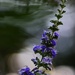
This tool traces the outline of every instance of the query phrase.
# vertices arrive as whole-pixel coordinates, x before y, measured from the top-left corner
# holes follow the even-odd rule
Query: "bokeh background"
[[[18,75],[18,70],[23,67],[28,65],[31,69],[35,66],[34,65],[31,61],[31,58],[35,58],[33,57],[37,56],[41,57],[39,55],[35,55],[32,50],[34,45],[40,44],[41,34],[42,36],[43,30],[47,29],[50,25],[53,25],[50,22],[51,19],[55,19],[54,14],[57,13],[57,10],[59,7],[60,0],[0,0],[0,75]],[[52,72],[48,72],[51,73],[53,75],[75,75],[74,70],[75,72],[75,1],[73,0],[67,0],[66,7],[66,9],[65,7],[66,12],[61,20],[62,21],[64,25],[63,26],[59,26],[60,30],[59,31],[60,36],[57,42],[57,44],[56,49],[58,50],[58,54],[54,60],[53,62],[54,66],[54,68]]]

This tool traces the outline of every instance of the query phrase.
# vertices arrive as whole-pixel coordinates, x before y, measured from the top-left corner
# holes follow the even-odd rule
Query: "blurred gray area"
[[[48,30],[46,29],[51,25],[50,20],[53,19],[54,19],[54,15],[57,11],[58,5],[60,2],[60,0],[0,0],[0,75],[3,75],[9,72],[9,66],[8,68],[9,63],[7,63],[8,58],[13,54],[16,53],[20,53],[22,48],[24,48],[29,45],[38,44],[40,43],[40,39],[44,29]],[[75,18],[75,1],[73,0],[68,0],[67,3],[67,7],[64,9],[67,11],[63,18],[61,19],[64,24],[64,25],[59,27],[60,29],[59,33],[60,35],[59,40],[58,38],[56,49],[58,50],[58,54],[56,58],[55,57],[54,62],[53,60],[54,66],[58,66],[65,65],[70,66],[74,68],[75,68],[75,20],[74,22]]]

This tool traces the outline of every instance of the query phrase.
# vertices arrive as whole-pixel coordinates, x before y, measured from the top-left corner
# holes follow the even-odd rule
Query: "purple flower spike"
[[[41,46],[40,45],[36,45],[35,47],[34,45],[33,51],[36,52],[40,50],[41,50]]]
[[[48,64],[52,64],[51,58],[49,57],[44,57],[42,60],[43,63]]]
[[[19,74],[22,75],[35,75],[35,74],[31,72],[29,67],[25,66],[27,67],[25,67],[20,70],[19,69]]]
[[[56,41],[55,40],[51,40],[51,45],[54,46],[56,45]]]

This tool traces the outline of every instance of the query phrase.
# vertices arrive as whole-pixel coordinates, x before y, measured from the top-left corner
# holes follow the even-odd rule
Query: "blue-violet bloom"
[[[51,41],[51,45],[54,46],[56,45],[56,41],[54,40],[49,40]]]
[[[22,75],[36,75],[34,74],[30,71],[30,68],[26,66],[27,67],[25,67],[20,70],[19,69],[19,74]]]
[[[41,50],[41,46],[40,45],[36,45],[35,47],[34,45],[33,51],[36,52],[40,50]]]
[[[48,39],[47,33],[48,33],[45,29],[44,32],[42,35],[42,40],[47,41]]]
[[[53,58],[57,55],[57,51],[53,49],[52,51],[51,49],[51,53]]]
[[[59,36],[60,35],[56,32],[54,32],[54,37],[56,40]]]
[[[42,63],[48,64],[52,64],[52,61],[50,57],[47,56],[42,59]]]

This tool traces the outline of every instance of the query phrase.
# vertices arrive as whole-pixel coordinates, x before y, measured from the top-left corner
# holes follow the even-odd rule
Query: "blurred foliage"
[[[32,1],[32,0],[16,0],[19,1],[19,3],[21,2],[23,2],[25,5],[22,4],[14,5],[9,3],[2,3],[0,2],[0,5],[1,7],[3,6],[3,7],[6,7],[5,10],[3,9],[2,10],[0,9],[0,17],[4,17],[4,16],[13,16],[13,17],[24,17],[37,11],[39,11],[39,8],[42,7],[43,5],[45,6],[46,4],[47,6],[51,6],[53,7],[58,5],[58,2],[54,0],[50,0],[50,1],[49,0],[43,0],[42,3],[40,3],[40,0],[37,1],[37,2],[36,1]],[[48,7],[46,9],[48,9]],[[16,3],[16,1],[15,2]],[[9,7],[10,7],[10,8]],[[8,9],[7,8],[8,8]],[[7,10],[6,9],[7,9]]]
[[[50,0],[45,1],[47,0],[43,0],[41,4],[41,2],[42,1],[38,0],[38,2],[36,2],[33,0],[15,0],[15,2],[17,1],[21,2],[21,1],[27,5],[21,5],[23,4],[17,5],[11,3],[5,2],[2,3],[0,2],[0,55],[5,56],[9,54],[16,53],[14,52],[19,52],[20,49],[23,48],[25,40],[27,40],[27,39],[32,37],[31,35],[26,32],[28,31],[26,31],[20,27],[18,25],[17,27],[15,22],[13,26],[13,21],[14,23],[13,19],[14,20],[17,22],[17,25],[19,20],[20,22],[20,19],[25,22],[29,22],[30,19],[31,21],[37,19],[37,18],[41,18],[45,16],[53,13],[54,12],[47,11],[45,10],[49,10],[49,7],[53,5],[54,6],[59,3],[55,2],[57,1],[52,0],[48,1]],[[7,20],[4,22],[5,17],[6,19],[8,18],[11,19],[7,22],[6,22]],[[10,25],[10,20],[12,20],[12,21]],[[39,23],[39,29],[41,25]],[[33,4],[29,5],[31,1],[31,3]],[[2,24],[1,22],[2,20],[3,22]],[[17,20],[18,18],[18,22]],[[30,24],[29,26],[31,26]]]
[[[15,53],[20,51],[19,50],[25,46],[24,44],[25,40],[31,37],[31,35],[27,33],[24,29],[18,26],[18,27],[13,25],[5,24],[1,24],[0,22],[0,53],[3,57],[9,54]]]
[[[0,11],[0,17],[11,16],[16,18],[25,17],[26,17],[28,13],[28,15],[36,11],[37,9],[38,11],[39,6],[38,5],[34,7],[33,5],[29,7],[29,11],[30,12],[26,13],[26,6],[19,6],[15,8],[14,7],[10,10],[8,10]]]
[[[28,40],[26,39],[33,37],[31,35],[26,32],[28,31],[26,31],[22,28],[18,26],[17,27],[14,22],[14,26],[11,22],[11,25],[9,22],[1,23],[0,21],[0,55],[4,56],[5,58],[5,56],[16,52],[20,52],[18,51],[25,46],[24,45],[25,40]],[[24,18],[23,20],[27,20],[26,21],[30,19],[31,17],[28,16],[32,13],[35,12],[37,13],[35,13],[35,17],[37,17],[37,14],[40,15],[38,14],[43,14],[38,12],[38,13],[37,12],[38,11],[40,10],[41,12],[42,10],[38,8],[43,6],[38,4],[35,5],[33,4],[29,6],[29,4],[31,0],[26,0],[26,5],[27,6],[18,5],[10,6],[13,4],[7,3],[2,3],[4,4],[0,3],[1,4],[1,8],[2,7],[5,9],[0,8],[0,19],[3,20],[3,18],[8,17],[14,17],[14,19],[17,18],[21,19]],[[7,10],[7,7],[11,7],[9,8]],[[51,13],[46,13],[49,14]],[[45,14],[42,16],[43,17]],[[23,1],[25,2],[24,0]],[[33,18],[33,15],[32,16]]]

